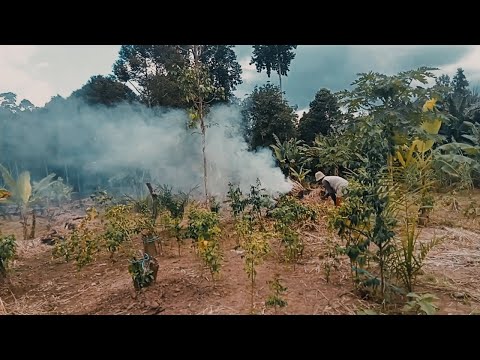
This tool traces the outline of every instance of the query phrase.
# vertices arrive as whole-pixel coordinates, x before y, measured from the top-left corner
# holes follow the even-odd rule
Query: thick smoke
[[[200,130],[187,128],[187,115],[184,111],[174,110],[149,109],[143,106],[123,104],[114,108],[92,107],[75,100],[53,103],[46,112],[41,111],[28,120],[17,123],[15,131],[9,126],[10,136],[4,137],[7,141],[7,147],[23,159],[48,159],[48,163],[61,168],[75,168],[92,179],[100,177],[107,178],[112,186],[120,184],[125,192],[130,192],[125,179],[135,177],[138,185],[148,181],[158,184],[167,184],[185,192],[197,186],[197,194],[203,191],[203,167]],[[285,193],[291,189],[291,185],[276,165],[270,149],[263,149],[257,152],[249,152],[241,131],[241,116],[239,107],[222,105],[212,108],[206,120],[209,125],[207,132],[208,189],[212,195],[224,195],[228,189],[228,182],[238,184],[245,193],[259,179],[269,193]],[[41,161],[35,161],[36,166],[41,166]]]

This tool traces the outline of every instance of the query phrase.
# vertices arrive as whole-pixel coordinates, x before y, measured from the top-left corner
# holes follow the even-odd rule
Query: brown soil
[[[254,294],[254,308],[252,312],[250,282],[247,277],[241,252],[236,250],[231,221],[227,220],[223,227],[222,247],[224,259],[219,279],[214,284],[207,269],[203,268],[190,243],[184,243],[180,257],[174,240],[166,241],[157,259],[160,266],[156,283],[138,292],[134,290],[131,277],[127,270],[128,262],[126,255],[118,254],[113,262],[107,254],[102,254],[91,264],[78,271],[74,264],[52,258],[52,246],[42,244],[39,238],[47,233],[47,218],[37,216],[37,239],[18,241],[17,256],[9,271],[8,280],[0,285],[0,313],[15,314],[251,314],[275,314],[275,310],[264,306],[270,292],[267,282],[277,273],[287,290],[283,297],[288,303],[287,307],[277,310],[277,314],[353,314],[362,309],[373,309],[380,312],[380,305],[371,301],[361,300],[353,291],[348,259],[341,257],[336,269],[332,269],[328,283],[324,264],[330,261],[326,253],[332,241],[338,241],[327,231],[324,219],[304,232],[305,251],[302,260],[295,266],[281,261],[281,247],[275,246],[274,251],[257,270],[258,274]],[[438,209],[431,216],[429,225],[422,231],[421,238],[427,240],[435,236],[443,236],[443,241],[430,252],[415,291],[419,293],[431,293],[438,297],[439,314],[471,314],[480,312],[480,227],[477,218],[468,220],[462,211],[475,199],[480,200],[480,191],[457,196],[461,210],[456,211],[440,204],[444,195],[437,195]],[[69,211],[55,217],[52,227],[64,232],[65,221],[84,214],[83,209],[72,207]],[[0,229],[3,234],[13,234],[22,239],[22,230],[19,219],[0,220]],[[304,201],[320,202],[316,196],[307,196]],[[324,206],[332,206],[331,201],[326,201]]]

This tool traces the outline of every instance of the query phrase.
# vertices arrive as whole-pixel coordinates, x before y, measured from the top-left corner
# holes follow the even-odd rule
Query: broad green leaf
[[[478,141],[476,137],[471,135],[462,135],[462,137],[475,143]]]
[[[432,304],[426,301],[418,301],[418,305],[420,306],[421,310],[423,310],[427,315],[431,315],[435,314],[437,310],[436,309]]]
[[[468,154],[474,155],[479,153],[480,152],[480,148],[478,146],[470,145],[470,144],[454,142],[455,143],[449,143],[439,146],[438,149],[441,150],[451,152],[449,151],[454,152],[460,150],[464,151]]]
[[[23,171],[19,176],[17,181],[17,185],[16,194],[20,200],[21,200],[23,205],[25,206],[28,202],[32,193],[32,187],[30,181],[30,173],[27,171]]]

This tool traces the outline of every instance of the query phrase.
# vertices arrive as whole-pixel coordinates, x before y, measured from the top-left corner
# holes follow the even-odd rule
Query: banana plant
[[[292,175],[292,171],[300,168],[303,158],[302,146],[303,142],[302,140],[291,139],[282,143],[274,133],[273,136],[275,138],[276,144],[274,145],[270,145],[274,152],[275,156],[279,163],[281,168],[285,175],[290,176]]]
[[[8,202],[17,204],[22,212],[26,212],[30,205],[37,203],[45,197],[45,191],[56,182],[51,180],[57,175],[53,173],[50,174],[39,181],[32,184],[29,171],[25,171],[21,172],[16,180],[15,180],[9,171],[4,166],[0,164],[0,172],[3,178],[8,191],[10,195],[8,200]]]
[[[52,173],[41,180],[32,187],[32,185],[29,171],[25,171],[21,172],[16,180],[15,180],[8,170],[4,166],[0,164],[0,172],[10,195],[8,199],[2,201],[2,203],[15,203],[19,208],[24,230],[24,239],[27,239],[27,216],[30,206],[43,198],[42,193],[47,188],[53,184],[52,180],[56,175]],[[34,234],[34,226],[35,222],[33,219],[32,224],[32,229],[31,234]]]
[[[291,176],[296,180],[303,186],[305,187],[305,180],[306,176],[312,171],[309,169],[304,170],[304,165],[302,165],[299,170],[298,173],[295,169],[291,168]]]
[[[480,157],[480,126],[467,121],[464,122],[465,128],[470,128],[470,134],[462,134],[462,138],[468,142],[458,142],[454,141],[440,146],[436,149],[435,158],[436,165],[440,172],[449,176],[449,178],[463,182],[468,182],[468,187],[472,187],[473,183],[471,179],[472,170],[480,174],[480,165],[479,161]]]
[[[415,138],[409,146],[405,143],[397,148],[394,159],[391,159],[391,165],[396,158],[400,164],[401,177],[404,183],[406,183],[410,189],[419,189],[420,201],[421,202],[419,211],[420,217],[423,221],[427,218],[426,214],[432,207],[431,199],[427,193],[432,184],[434,151],[433,146],[435,142],[434,138],[439,132],[443,122],[438,118],[431,118],[430,113],[423,117],[424,120],[420,127],[420,131],[424,133],[426,139]],[[426,113],[434,110],[436,99],[427,100],[423,108],[423,112]],[[412,174],[413,178],[408,175]]]
[[[20,208],[22,215],[25,214],[28,207],[28,204],[32,194],[32,186],[30,180],[30,174],[27,170],[21,173],[16,180],[13,177],[10,173],[4,166],[0,165],[0,171],[4,180],[6,186],[11,194],[10,199],[7,201],[11,203],[16,203]]]

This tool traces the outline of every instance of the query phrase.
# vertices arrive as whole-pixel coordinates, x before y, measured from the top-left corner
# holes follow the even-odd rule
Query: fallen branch
[[[156,220],[158,213],[158,206],[157,208],[158,202],[158,194],[155,193],[150,182],[149,184],[147,181],[146,185],[149,191],[152,198],[152,216],[153,220]]]

